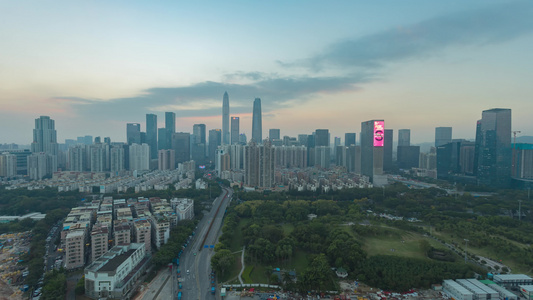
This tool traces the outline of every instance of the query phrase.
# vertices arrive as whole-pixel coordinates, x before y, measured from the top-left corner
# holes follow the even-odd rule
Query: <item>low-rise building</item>
[[[85,295],[93,299],[105,298],[120,299],[130,299],[138,283],[138,279],[147,267],[150,260],[150,256],[145,250],[144,244],[136,243],[115,246],[99,258],[90,264],[85,270]]]

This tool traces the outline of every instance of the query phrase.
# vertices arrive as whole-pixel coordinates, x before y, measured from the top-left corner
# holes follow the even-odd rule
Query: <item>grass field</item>
[[[473,247],[469,244],[467,252],[471,253],[489,258],[497,261],[502,260],[502,263],[510,267],[512,271],[512,273],[517,274],[523,273],[524,274],[533,275],[533,270],[526,268],[520,261],[516,261],[504,255],[500,257],[491,251],[490,247],[477,248]],[[446,241],[450,243],[458,238],[453,239],[451,234],[435,231],[432,234],[442,240]],[[514,241],[508,241],[520,246],[525,247],[527,245],[520,244]],[[463,247],[465,245],[460,245]]]
[[[447,249],[447,247],[431,238],[424,236],[420,234],[390,227],[386,227],[389,234],[373,237],[364,237],[364,250],[370,255],[389,255],[416,258],[422,258],[426,257],[420,244],[421,241],[425,240],[433,247],[437,249]]]

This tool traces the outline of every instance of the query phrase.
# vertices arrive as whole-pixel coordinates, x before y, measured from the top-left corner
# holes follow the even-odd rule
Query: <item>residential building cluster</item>
[[[143,250],[150,254],[153,250],[158,249],[168,241],[171,228],[175,227],[180,220],[189,220],[194,218],[194,201],[186,198],[175,198],[170,200],[157,198],[117,199],[110,197],[104,197],[100,200],[93,200],[82,206],[73,208],[68,215],[63,224],[60,247],[65,254],[63,264],[67,270],[84,267],[88,262],[93,262],[109,251],[109,247],[138,243],[143,245]]]
[[[172,183],[176,189],[187,188],[193,183],[195,175],[194,169],[194,162],[186,162],[179,165],[177,169],[169,170],[159,170],[140,172],[126,173],[122,175],[114,177],[106,177],[106,173],[78,172],[67,171],[59,172],[54,172],[52,178],[33,181],[17,180],[6,181],[6,190],[22,188],[31,190],[36,189],[41,189],[46,187],[57,188],[59,192],[74,191],[93,193],[120,193],[125,192],[132,187],[135,192],[151,190],[167,190]]]

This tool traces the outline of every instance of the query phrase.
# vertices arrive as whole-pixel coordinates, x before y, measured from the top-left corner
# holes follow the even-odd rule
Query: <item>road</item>
[[[182,299],[215,299],[215,296],[211,295],[211,281],[210,276],[211,270],[210,263],[211,257],[214,253],[214,249],[209,246],[215,245],[219,234],[226,208],[231,200],[232,196],[232,189],[224,189],[221,195],[214,200],[212,207],[209,213],[205,214],[203,218],[199,223],[196,230],[195,236],[183,253],[180,260],[180,264],[181,278],[177,278],[182,282]],[[176,299],[177,291],[172,299]],[[209,248],[203,248],[206,244]],[[168,284],[177,284],[173,279],[174,283]],[[219,291],[217,288],[217,295]]]

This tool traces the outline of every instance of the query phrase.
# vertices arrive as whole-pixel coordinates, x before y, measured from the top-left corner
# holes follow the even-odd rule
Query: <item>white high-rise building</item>
[[[44,178],[45,176],[52,175],[53,172],[57,171],[57,156],[48,154],[43,152],[38,153],[34,153],[27,158],[28,172],[30,179],[35,180],[39,180]]]
[[[144,143],[140,145],[135,143],[129,146],[129,154],[130,170],[139,170],[137,171],[146,170],[150,170],[150,147],[148,144]]]
[[[81,172],[85,171],[85,145],[78,145],[68,149],[68,168],[70,171],[74,171]]]
[[[122,146],[116,145],[111,148],[110,153],[110,166],[111,176],[112,176],[124,170],[124,149]]]
[[[105,172],[106,170],[106,153],[105,148],[103,144],[94,144],[89,147],[90,155],[90,171],[93,172]]]
[[[15,176],[17,172],[17,159],[16,155],[5,152],[0,155],[0,177],[8,177]]]

